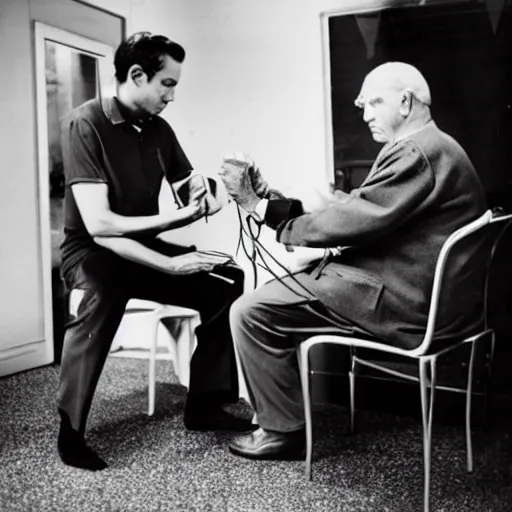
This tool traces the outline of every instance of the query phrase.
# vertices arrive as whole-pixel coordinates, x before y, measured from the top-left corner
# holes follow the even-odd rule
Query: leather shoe
[[[247,458],[261,460],[304,460],[305,456],[305,435],[303,430],[288,433],[272,432],[259,428],[258,430],[243,436],[234,439],[228,448],[233,454]]]
[[[259,427],[249,420],[240,418],[230,414],[220,407],[213,409],[208,409],[204,411],[195,413],[185,412],[184,422],[185,426],[188,430],[199,431],[224,431],[249,432]]]
[[[63,463],[70,466],[91,471],[97,471],[102,470],[108,467],[105,461],[98,456],[92,449],[88,447],[82,434],[71,428],[67,421],[62,420],[57,443],[58,453]]]

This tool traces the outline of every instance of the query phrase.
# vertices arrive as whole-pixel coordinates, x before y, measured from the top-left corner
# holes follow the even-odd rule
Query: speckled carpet
[[[90,416],[88,442],[111,464],[104,472],[90,473],[62,465],[55,450],[58,423],[55,407],[58,367],[47,367],[0,379],[0,512],[171,512],[176,511],[199,512],[293,512],[310,511],[413,512],[422,510],[422,446],[420,425],[416,419],[381,412],[361,411],[358,416],[359,432],[347,437],[347,410],[338,406],[318,407],[315,413],[314,481],[308,483],[303,476],[303,462],[256,462],[232,456],[226,448],[232,434],[187,432],[181,422],[186,390],[175,382],[171,362],[158,363],[157,405],[154,417],[147,417],[147,363],[142,360],[109,358],[101,379]],[[432,485],[432,511],[510,512],[512,508],[510,423],[497,422],[487,434],[478,429],[474,433],[475,473],[466,474],[463,430],[461,426],[435,422]],[[242,401],[233,408],[235,413],[250,417],[248,404]]]

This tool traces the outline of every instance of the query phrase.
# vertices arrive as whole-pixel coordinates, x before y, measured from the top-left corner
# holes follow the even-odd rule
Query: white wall
[[[226,150],[240,149],[250,154],[258,163],[262,171],[273,186],[286,190],[312,179],[325,179],[325,160],[322,68],[319,11],[307,1],[274,1],[226,0],[222,1],[152,0],[144,3],[134,2],[129,31],[146,30],[163,33],[183,44],[187,51],[181,82],[177,89],[176,102],[163,114],[174,127],[196,170],[214,175],[219,168],[221,156]],[[237,217],[233,206],[210,221],[208,226],[202,222],[183,231],[178,239],[232,252],[236,247]]]
[[[286,192],[302,193],[333,179],[326,157],[326,124],[321,23],[321,13],[346,8],[359,9],[403,3],[407,1],[346,0],[133,0],[129,3],[118,0],[88,0],[95,4],[127,16],[127,32],[146,30],[167,35],[185,46],[187,55],[175,102],[162,114],[173,126],[192,163],[198,171],[213,175],[217,172],[224,150],[241,149],[251,155],[272,185]],[[231,251],[236,248],[237,222],[233,204],[206,225],[203,221],[171,237],[179,241]]]
[[[0,285],[0,342],[4,349],[21,341],[41,339],[43,330],[42,315],[42,279],[39,260],[39,243],[35,135],[35,102],[32,71],[31,48],[32,43],[28,1],[4,0],[0,3],[0,58],[2,78],[0,82]]]

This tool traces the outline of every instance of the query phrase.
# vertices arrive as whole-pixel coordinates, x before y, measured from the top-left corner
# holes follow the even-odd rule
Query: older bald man
[[[487,209],[482,187],[467,154],[453,138],[439,130],[431,117],[429,85],[417,69],[405,63],[391,62],[379,66],[366,76],[356,101],[375,140],[384,145],[363,184],[345,198],[335,198],[324,208],[304,214],[296,201],[260,197],[254,192],[249,178],[229,164],[224,165],[222,173],[226,187],[236,201],[248,212],[261,211],[266,223],[276,229],[277,240],[285,245],[327,248],[321,261],[284,282],[274,281],[238,299],[231,308],[231,328],[260,428],[252,433],[236,438],[229,447],[233,454],[255,459],[292,459],[304,457],[304,419],[296,347],[307,336],[290,335],[293,328],[337,326],[349,333],[373,337],[393,345],[412,349],[421,342],[425,330],[435,263],[442,245],[450,233],[481,215]],[[443,339],[468,330],[479,317],[479,307],[469,290],[474,276],[455,263],[452,277],[461,283],[459,300],[444,304],[440,310],[436,338]],[[468,248],[461,261],[465,261],[473,249]]]

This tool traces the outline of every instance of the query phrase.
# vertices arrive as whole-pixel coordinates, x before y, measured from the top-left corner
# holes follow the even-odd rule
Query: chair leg
[[[471,343],[471,349],[470,360],[468,370],[468,376],[466,394],[465,428],[466,440],[467,466],[467,470],[470,474],[473,470],[473,452],[472,447],[471,424],[472,387],[473,379],[473,374],[475,354],[475,346],[476,342]]]
[[[489,390],[492,374],[492,365],[494,357],[495,345],[495,335],[493,330],[491,333],[491,342],[488,363],[488,368],[487,372],[486,381],[484,385],[483,398],[483,427],[485,431],[488,431],[489,425]]]
[[[430,508],[430,491],[431,469],[431,453],[432,431],[433,413],[436,378],[436,359],[427,360],[421,359],[419,363],[420,377],[420,386],[422,413],[423,435],[424,459],[424,512],[429,512]],[[430,361],[431,386],[430,397],[428,395],[428,385],[427,366]]]
[[[190,366],[191,360],[195,347],[195,327],[194,323],[193,318],[189,318],[186,322],[187,322],[188,337],[186,348],[187,346],[186,354],[182,357],[181,352],[179,355],[180,357],[181,373],[183,377],[182,381],[183,385],[189,388],[190,382]]]
[[[156,354],[158,338],[158,332],[159,318],[154,314],[153,323],[151,337],[151,341],[149,357],[149,371],[148,394],[148,415],[151,416],[154,414],[155,408],[156,379]]]
[[[351,346],[350,351],[351,369],[349,372],[350,400],[350,433],[354,435],[355,427],[355,365],[356,363],[354,359],[354,350]]]
[[[191,351],[190,353],[191,341],[190,336],[192,336],[191,327],[191,319],[188,318],[175,319],[180,322],[177,332],[175,342],[176,359],[175,360],[175,371],[181,384],[187,388],[189,387],[190,369],[190,363]]]
[[[309,347],[304,344],[299,346],[298,356],[299,354],[300,374],[304,406],[305,418],[306,444],[305,475],[308,480],[312,480],[312,446],[313,442],[312,431],[312,417],[311,408],[310,387],[309,354]]]

